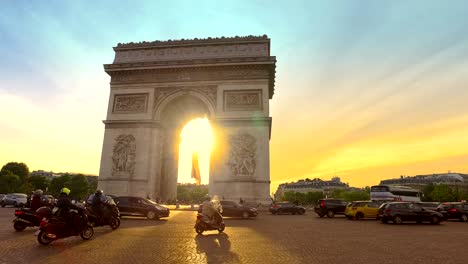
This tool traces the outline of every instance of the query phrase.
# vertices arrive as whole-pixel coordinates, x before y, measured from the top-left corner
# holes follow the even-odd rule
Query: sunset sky
[[[273,121],[271,144],[271,167],[272,193],[279,183],[305,178],[329,179],[335,174],[354,187],[378,184],[381,179],[410,175],[446,172],[468,172],[468,1],[458,1],[201,1],[27,1],[0,1],[0,166],[12,160],[24,162],[33,170],[65,171],[98,174],[109,92],[109,78],[102,66],[113,61],[113,46],[120,42],[126,42],[267,34],[271,39],[271,54],[277,58],[275,95],[271,101],[271,114]]]

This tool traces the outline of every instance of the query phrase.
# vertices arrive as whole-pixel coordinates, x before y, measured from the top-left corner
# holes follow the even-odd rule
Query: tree
[[[68,187],[71,191],[69,195],[71,197],[78,200],[82,200],[86,196],[88,195],[88,182],[85,176],[80,174],[78,175],[72,176],[70,181],[68,183]]]
[[[56,197],[60,194],[60,190],[64,187],[68,187],[68,183],[70,182],[71,178],[72,177],[68,174],[65,174],[63,175],[52,179],[49,186],[49,191],[52,195]]]
[[[15,192],[20,181],[19,176],[15,175],[10,171],[5,171],[0,174],[0,193],[10,193]]]
[[[429,202],[433,202],[432,193],[434,189],[434,185],[431,183],[430,183],[423,188],[422,193],[422,201]]]
[[[37,176],[32,176],[29,178],[29,182],[35,190],[38,189],[42,189],[44,192],[49,187],[49,183],[48,179],[44,176],[35,175]]]
[[[452,202],[457,200],[457,198],[450,187],[448,185],[444,184],[439,184],[441,185],[435,185],[433,191],[431,192],[431,196],[434,201],[441,202]]]
[[[91,194],[96,192],[98,185],[98,177],[94,176],[87,176],[88,184],[88,194]]]
[[[0,171],[0,174],[3,174],[7,172],[5,171],[9,171],[13,174],[18,176],[19,178],[19,184],[22,185],[20,184],[26,183],[30,173],[29,170],[28,166],[24,163],[14,162],[10,162],[6,164],[5,164]]]

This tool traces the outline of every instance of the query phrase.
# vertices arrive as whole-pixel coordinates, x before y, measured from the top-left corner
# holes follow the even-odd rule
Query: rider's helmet
[[[34,191],[34,194],[37,195],[42,195],[43,193],[44,192],[40,189],[38,189]]]
[[[71,191],[71,190],[65,187],[63,188],[62,188],[60,192],[66,194],[68,196]]]
[[[95,194],[95,195],[99,196],[103,195],[103,190],[100,190],[100,189],[96,191]]]

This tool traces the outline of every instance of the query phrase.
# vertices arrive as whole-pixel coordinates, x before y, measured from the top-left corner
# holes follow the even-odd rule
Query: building
[[[447,172],[449,173],[431,174],[426,175],[406,176],[400,176],[400,178],[391,179],[383,180],[379,183],[382,185],[399,185],[411,187],[420,190],[424,189],[424,187],[430,184],[445,184],[453,188],[459,188],[468,190],[468,174],[457,173]]]
[[[343,183],[339,177],[334,177],[329,181],[325,181],[318,178],[298,180],[297,182],[287,183],[280,184],[275,194],[275,199],[278,199],[283,196],[284,193],[289,191],[296,192],[304,193],[313,192],[320,192],[327,193],[333,190],[338,189],[349,189],[349,184]]]

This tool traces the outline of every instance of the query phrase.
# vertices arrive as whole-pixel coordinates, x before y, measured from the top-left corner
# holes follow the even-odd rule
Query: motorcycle
[[[219,215],[220,220],[216,221],[219,223],[214,223],[206,216],[200,213],[198,213],[196,219],[196,223],[194,227],[196,232],[199,234],[201,234],[205,231],[213,230],[217,230],[220,234],[221,233],[223,232],[225,228],[225,224],[223,220],[221,215]]]
[[[88,215],[89,223],[94,227],[98,227],[108,225],[114,230],[118,228],[119,227],[121,222],[120,219],[120,214],[117,206],[113,200],[109,199],[103,204],[102,217],[100,218],[91,210],[90,210]]]
[[[52,209],[48,207],[42,207],[35,211],[29,208],[26,208],[16,209],[14,213],[16,217],[13,221],[13,226],[16,231],[22,231],[27,227],[31,227],[40,226],[41,221],[44,217],[49,218],[52,214]]]
[[[76,213],[79,219],[79,223],[73,228],[77,229],[73,231],[66,228],[66,224],[65,219],[60,217],[54,216],[48,219],[43,219],[40,225],[40,229],[36,233],[37,237],[39,243],[43,245],[49,245],[52,241],[63,238],[80,235],[83,240],[87,240],[91,239],[94,235],[94,230],[92,226],[88,223],[88,219],[86,209],[82,208],[79,210],[70,210],[70,214]]]

